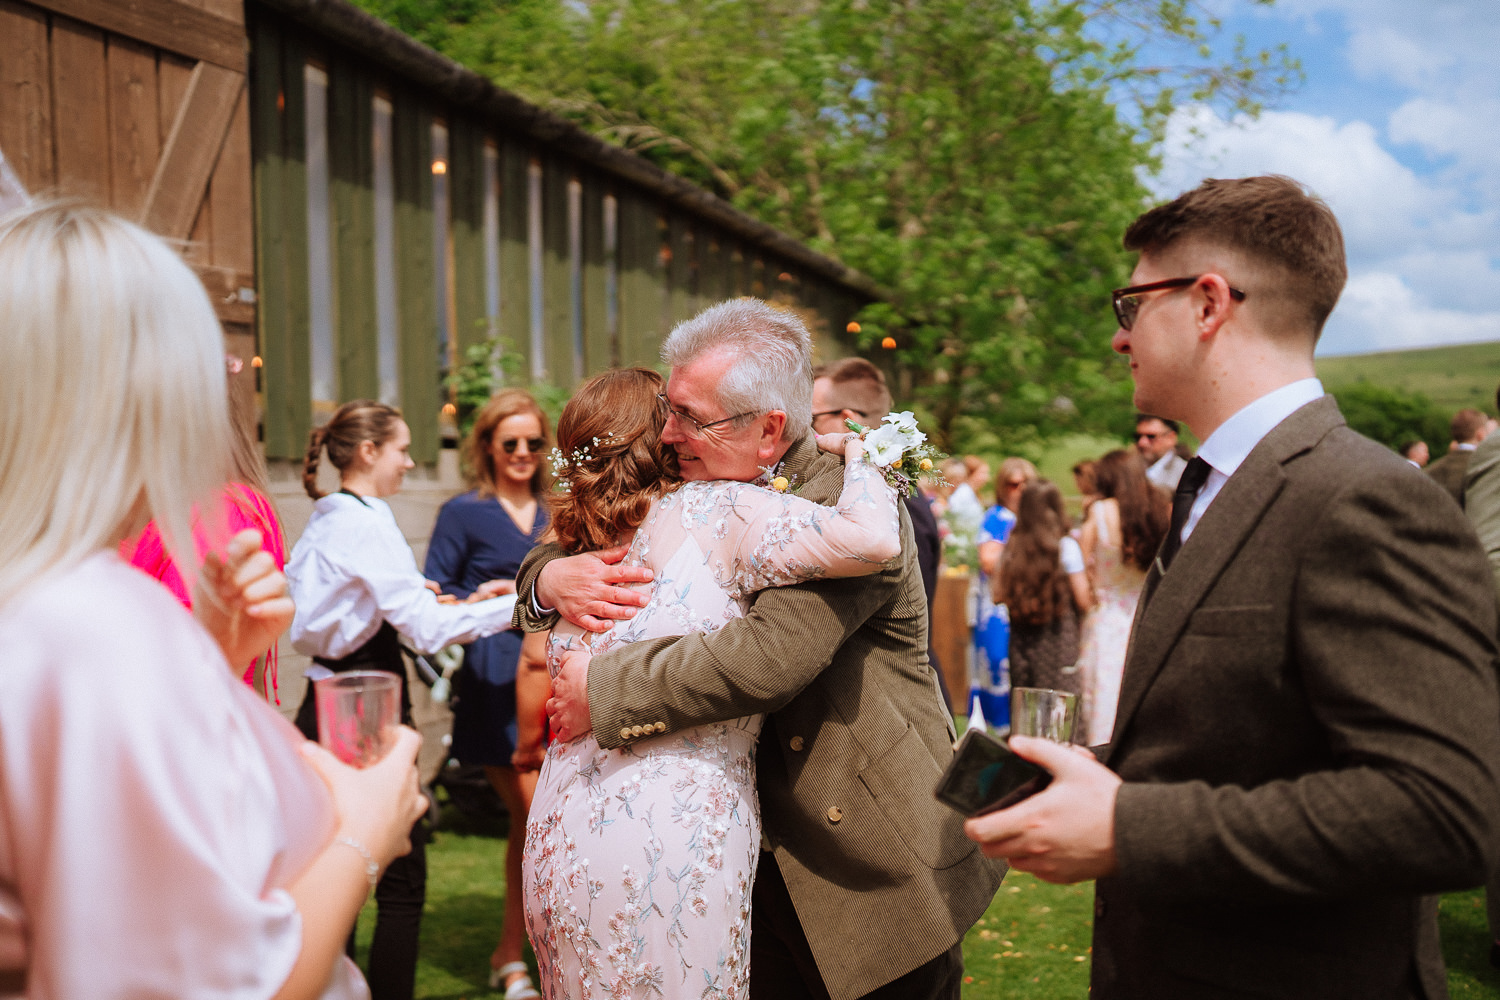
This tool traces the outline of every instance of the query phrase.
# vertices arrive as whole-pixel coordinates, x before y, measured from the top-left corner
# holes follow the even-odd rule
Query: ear
[[[1201,276],[1193,290],[1195,297],[1195,317],[1198,327],[1198,339],[1206,341],[1212,338],[1227,320],[1233,307],[1237,304],[1233,300],[1227,280],[1217,273],[1209,272]]]
[[[379,447],[372,441],[367,439],[361,441],[356,448],[356,460],[361,468],[367,468],[373,466],[379,453]]]
[[[763,415],[760,432],[757,442],[757,457],[767,464],[777,454],[787,420],[785,411],[772,410]]]

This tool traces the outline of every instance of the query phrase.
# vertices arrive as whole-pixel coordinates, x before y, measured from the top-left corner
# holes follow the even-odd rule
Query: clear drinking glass
[[[1011,735],[1033,736],[1067,744],[1073,741],[1078,718],[1079,700],[1078,695],[1060,690],[1041,688],[1018,687],[1011,690]]]
[[[313,681],[320,743],[343,762],[358,768],[364,768],[378,761],[393,746],[400,721],[400,679],[395,675],[380,671],[348,671]]]

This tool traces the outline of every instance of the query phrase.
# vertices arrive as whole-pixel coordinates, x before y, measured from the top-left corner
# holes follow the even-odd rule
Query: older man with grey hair
[[[961,833],[960,818],[935,802],[931,789],[950,758],[955,734],[927,657],[927,608],[907,515],[902,508],[903,565],[872,576],[765,590],[753,596],[748,614],[716,632],[621,645],[557,676],[548,716],[564,741],[591,730],[604,748],[621,748],[659,721],[670,731],[767,712],[756,765],[764,836],[753,895],[750,996],[758,998],[958,998],[962,981],[962,935],[986,909],[1005,869],[983,859]],[[840,462],[819,452],[809,434],[813,380],[810,336],[794,313],[742,298],[717,305],[673,329],[662,349],[672,373],[660,401],[666,418],[662,441],[675,449],[685,479],[751,481],[771,470],[798,483],[803,498],[832,504],[843,484]],[[650,578],[648,571],[616,565],[624,549],[569,557],[543,546],[522,566],[518,622],[530,631],[550,627],[558,614],[596,632],[631,614],[645,599],[618,585]]]

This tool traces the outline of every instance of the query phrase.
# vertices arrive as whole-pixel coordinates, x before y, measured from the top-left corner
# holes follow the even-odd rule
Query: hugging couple
[[[795,315],[750,298],[718,304],[674,329],[662,347],[670,378],[640,369],[609,372],[590,381],[569,404],[558,425],[557,542],[534,550],[518,579],[517,625],[547,631],[553,694],[546,709],[557,740],[547,753],[527,829],[523,886],[528,925],[547,997],[959,997],[963,936],[992,900],[1005,866],[984,858],[931,791],[951,756],[955,733],[927,655],[927,607],[906,510],[854,435],[811,435],[813,377],[810,333]]]

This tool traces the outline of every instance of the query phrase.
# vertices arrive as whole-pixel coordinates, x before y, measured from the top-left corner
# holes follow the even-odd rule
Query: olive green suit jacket
[[[1494,601],[1489,572],[1471,527],[1440,486],[1390,451],[1349,430],[1329,396],[1290,415],[1258,444],[1216,497],[1166,573],[1149,572],[1127,656],[1114,737],[1103,759],[1124,778],[1114,810],[1118,874],[1097,883],[1092,996],[1097,1000],[1256,997],[1316,1000],[1445,997],[1433,902],[1423,896],[1484,883],[1500,843],[1500,698],[1497,694]]]
[[[936,802],[932,790],[952,754],[955,732],[927,658],[928,610],[905,506],[900,507],[903,565],[876,575],[763,590],[754,596],[748,615],[716,632],[628,644],[593,659],[587,690],[595,736],[604,748],[623,746],[634,727],[664,723],[668,732],[757,713],[768,713],[758,748],[757,775],[763,825],[825,983],[835,1000],[858,997],[914,969],[952,947],[987,908],[1004,874],[1004,865],[985,859],[961,831],[962,817]],[[842,462],[819,452],[809,436],[789,449],[780,471],[799,485],[798,495],[826,505],[836,501],[843,484]],[[518,625],[534,631],[555,623],[530,615],[536,573],[558,550],[545,546],[528,557],[518,581]]]
[[[1464,482],[1463,504],[1467,515],[1474,526],[1492,569],[1497,595],[1500,595],[1500,432],[1495,432],[1485,439],[1471,455]]]

